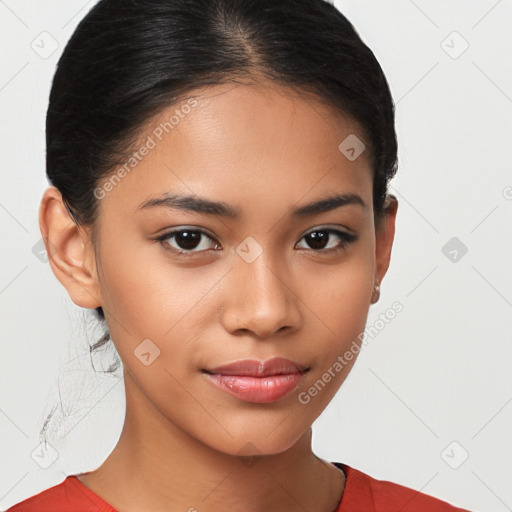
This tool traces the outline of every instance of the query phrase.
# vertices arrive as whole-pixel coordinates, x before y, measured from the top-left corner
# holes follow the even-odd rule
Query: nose
[[[229,274],[227,285],[229,289],[222,311],[222,321],[226,330],[232,334],[247,334],[248,331],[257,338],[264,339],[281,332],[293,332],[300,328],[301,316],[299,305],[300,299],[293,290],[293,285],[290,270],[285,270],[283,264],[280,268],[264,257],[265,252],[252,263],[248,263],[241,258],[237,259],[233,268]]]

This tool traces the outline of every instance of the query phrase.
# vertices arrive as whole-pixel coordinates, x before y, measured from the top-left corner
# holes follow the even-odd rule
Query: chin
[[[245,457],[252,457],[277,455],[286,451],[295,445],[304,432],[293,435],[282,431],[278,433],[279,426],[274,433],[260,432],[247,433],[246,435],[238,435],[228,440],[224,443],[210,445],[218,451],[234,456]]]

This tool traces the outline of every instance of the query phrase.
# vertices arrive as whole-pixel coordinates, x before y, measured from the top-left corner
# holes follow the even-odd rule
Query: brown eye
[[[218,245],[215,240],[203,231],[194,229],[178,229],[180,230],[175,230],[158,237],[157,239],[165,248],[180,254],[186,255],[199,253],[210,249],[213,242],[217,248]]]
[[[303,236],[303,238],[310,248],[318,252],[328,252],[331,250],[343,249],[347,245],[357,239],[356,235],[351,234],[338,230],[324,228],[326,229],[316,229]]]

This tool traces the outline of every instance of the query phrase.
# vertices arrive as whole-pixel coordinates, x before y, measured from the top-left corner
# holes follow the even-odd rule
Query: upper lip
[[[304,372],[310,368],[299,364],[287,359],[276,357],[265,361],[251,360],[241,360],[226,364],[210,368],[203,370],[210,374],[231,375],[240,375],[257,377],[261,377],[273,375],[280,375]]]

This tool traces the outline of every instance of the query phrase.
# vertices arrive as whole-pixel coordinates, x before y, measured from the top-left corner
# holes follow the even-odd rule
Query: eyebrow
[[[224,202],[216,202],[200,197],[175,194],[170,195],[166,194],[165,196],[150,199],[140,204],[137,210],[144,210],[158,207],[162,207],[173,210],[179,210],[192,211],[197,213],[218,216],[235,219],[240,217],[240,211]],[[296,208],[291,212],[291,216],[297,218],[303,218],[330,211],[348,205],[358,205],[367,210],[367,205],[359,195],[352,193],[344,193],[330,196]]]

